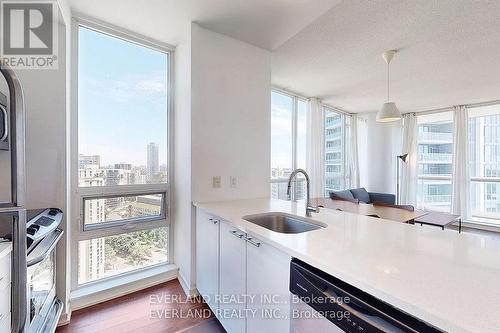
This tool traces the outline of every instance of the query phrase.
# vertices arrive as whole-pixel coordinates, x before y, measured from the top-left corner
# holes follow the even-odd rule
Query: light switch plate
[[[213,176],[212,181],[212,187],[215,188],[220,188],[221,186],[221,176]]]

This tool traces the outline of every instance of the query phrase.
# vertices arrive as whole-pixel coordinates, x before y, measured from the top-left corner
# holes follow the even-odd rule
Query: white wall
[[[58,0],[61,9],[58,28],[58,70],[16,70],[24,91],[26,111],[26,205],[28,209],[52,207],[62,208],[67,218],[66,191],[66,95],[67,55],[66,51],[67,39],[67,27],[64,22],[69,20],[68,8],[63,1]],[[69,234],[65,218],[60,226],[67,234],[58,244],[57,257],[57,296],[66,303],[68,297],[66,281],[67,259],[67,238]]]
[[[368,113],[358,116],[365,121],[364,127],[366,131],[364,135],[360,135],[358,142],[360,173],[360,186],[365,187],[368,191],[388,193],[395,193],[396,181],[396,156],[400,154],[401,144],[401,122],[385,123],[379,123],[375,121],[376,113]]]
[[[270,102],[271,80],[270,52],[202,28],[194,23],[192,29],[192,179],[193,201],[210,201],[269,196],[270,144]],[[221,188],[212,188],[212,176],[221,176],[222,184]],[[237,188],[230,188],[229,183],[230,176],[237,177]]]
[[[269,52],[205,29],[193,23],[190,28],[190,32],[176,49],[176,64],[175,157],[174,206],[175,262],[179,267],[179,274],[184,288],[193,293],[195,286],[195,228],[192,201],[203,201],[226,200],[269,196],[270,144],[270,106],[271,72]],[[212,188],[212,176],[221,176],[222,183],[221,188]],[[236,177],[237,183],[235,189],[229,186],[230,175]]]
[[[189,24],[182,42],[176,47],[175,54],[175,97],[174,120],[175,143],[174,154],[174,172],[173,193],[174,249],[174,261],[179,267],[179,275],[181,283],[186,290],[192,289],[192,284],[193,252],[194,236],[191,199],[191,25]]]

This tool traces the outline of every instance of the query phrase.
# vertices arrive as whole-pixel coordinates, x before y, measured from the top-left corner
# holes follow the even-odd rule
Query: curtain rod
[[[312,97],[306,97],[284,88],[278,87],[274,85],[273,84],[272,89],[273,90],[277,92],[293,97],[296,97],[303,100],[310,101]],[[321,99],[317,99],[321,101],[321,105],[330,109],[335,112],[343,114],[348,116],[352,116],[354,114],[340,108],[323,103]]]
[[[418,115],[424,115],[438,113],[444,112],[453,111],[453,106],[449,107],[435,109],[431,109],[422,111],[411,112],[407,112],[403,114],[409,114],[414,113]],[[467,108],[473,108],[489,106],[494,105],[498,105],[500,104],[500,100],[494,100],[490,101],[476,103],[466,104],[463,105]]]
[[[344,110],[337,107],[332,106],[327,104],[322,103],[322,106],[331,110],[338,113],[344,114],[344,115],[352,117],[353,115],[353,113],[350,113]]]

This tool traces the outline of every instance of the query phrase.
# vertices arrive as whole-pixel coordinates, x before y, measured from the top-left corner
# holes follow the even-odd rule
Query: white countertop
[[[243,220],[245,215],[273,212],[285,212],[305,217],[304,204],[264,198],[257,199],[204,203],[195,203],[196,206],[231,223],[236,227],[269,244],[374,296],[443,330],[451,332],[500,332],[500,242],[496,238],[430,227],[423,227],[331,210],[322,208],[319,214],[313,213],[312,219],[328,224],[326,228],[298,234],[284,234],[275,232]]]

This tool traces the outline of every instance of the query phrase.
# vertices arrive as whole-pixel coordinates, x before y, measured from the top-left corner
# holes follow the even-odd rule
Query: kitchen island
[[[285,234],[272,231],[244,220],[242,216],[273,212],[282,212],[305,217],[304,203],[261,198],[257,199],[204,203],[195,203],[198,213],[206,212],[221,219],[239,231],[267,244],[291,257],[297,258],[363,291],[444,331],[455,332],[500,332],[500,317],[495,309],[500,309],[500,286],[497,282],[500,275],[500,242],[478,235],[464,234],[411,225],[327,209],[322,209],[310,219],[325,224],[326,228],[295,234]],[[201,260],[204,254],[197,253],[197,261]]]

